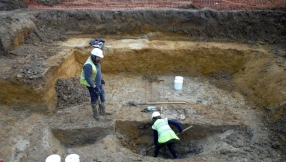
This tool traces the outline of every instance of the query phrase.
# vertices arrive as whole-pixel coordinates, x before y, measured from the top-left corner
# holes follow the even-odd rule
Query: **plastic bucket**
[[[80,158],[79,155],[75,154],[71,154],[69,155],[65,158],[65,162],[80,162]]]
[[[183,77],[181,76],[177,76],[176,75],[175,80],[182,80],[183,82]]]
[[[174,89],[179,90],[183,89],[182,88],[183,82],[183,77],[181,76],[176,76],[174,82]]]
[[[53,155],[48,156],[45,161],[46,162],[61,162],[61,158],[60,155],[56,154],[51,154]]]
[[[174,83],[174,89],[179,90],[183,89],[182,88],[183,82],[183,80],[175,80]]]

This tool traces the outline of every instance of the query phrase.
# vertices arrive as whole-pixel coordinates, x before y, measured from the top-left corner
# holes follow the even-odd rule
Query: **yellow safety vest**
[[[172,139],[175,139],[180,140],[179,138],[171,128],[168,123],[168,119],[166,118],[162,119],[157,119],[153,125],[152,124],[152,129],[157,130],[158,134],[158,142],[160,143],[164,143]]]
[[[90,56],[85,63],[84,65],[89,64],[92,66],[92,72],[91,79],[95,84],[95,79],[97,72],[96,67],[92,61]],[[89,87],[92,85],[89,85],[87,81],[85,79],[84,68],[82,68],[81,76],[80,79],[80,83]]]

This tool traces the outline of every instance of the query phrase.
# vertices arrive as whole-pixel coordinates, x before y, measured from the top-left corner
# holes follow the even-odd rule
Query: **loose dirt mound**
[[[58,79],[55,86],[58,96],[57,109],[60,109],[69,107],[81,104],[89,101],[89,94],[86,87],[80,84],[79,82],[79,78],[77,77],[75,77],[70,80],[66,79]]]

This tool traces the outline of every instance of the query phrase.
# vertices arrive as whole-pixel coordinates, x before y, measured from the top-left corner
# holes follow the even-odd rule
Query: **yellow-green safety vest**
[[[91,79],[95,84],[95,79],[97,72],[96,67],[92,61],[90,56],[85,63],[84,66],[87,64],[90,64],[92,67],[92,72]],[[91,86],[85,79],[84,68],[82,68],[81,76],[80,79],[80,83],[89,87]]]
[[[157,119],[153,125],[152,124],[152,129],[157,130],[158,134],[158,142],[160,143],[164,143],[172,139],[175,139],[180,140],[179,138],[171,128],[168,123],[168,119],[166,118],[162,119]]]

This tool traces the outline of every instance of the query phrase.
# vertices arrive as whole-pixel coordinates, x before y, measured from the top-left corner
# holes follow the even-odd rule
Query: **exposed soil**
[[[172,157],[164,147],[157,158],[152,157],[153,149],[146,151],[152,145],[151,112],[141,112],[147,105],[132,106],[128,102],[166,102],[183,101],[187,104],[155,104],[165,117],[177,120],[186,128],[192,124],[192,128],[180,135],[181,140],[176,143],[176,149],[182,161],[284,161],[286,153],[285,137],[286,75],[286,12],[281,10],[247,11],[234,12],[205,10],[174,10],[120,11],[39,11],[14,10],[0,13],[1,54],[0,65],[1,76],[0,81],[0,97],[1,105],[0,114],[1,136],[0,147],[0,158],[10,162],[43,161],[51,154],[59,154],[63,160],[69,154],[76,153],[82,161],[171,161]],[[92,115],[87,88],[79,84],[80,71],[92,48],[88,44],[89,40],[98,37],[105,38],[104,57],[101,63],[104,77],[107,109],[114,112],[113,116],[100,116],[100,121],[95,121]],[[184,76],[182,91],[174,89],[174,76]]]

